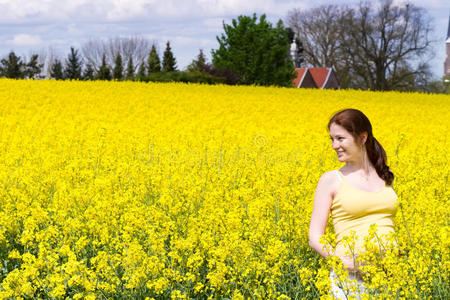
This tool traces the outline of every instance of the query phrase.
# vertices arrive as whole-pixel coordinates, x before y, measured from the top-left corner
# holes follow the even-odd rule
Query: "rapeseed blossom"
[[[364,299],[375,297],[401,299],[449,297],[450,242],[449,229],[449,140],[450,100],[449,96],[394,92],[340,91],[169,83],[46,81],[0,79],[0,235],[1,251],[0,298],[54,298],[99,299],[118,297],[154,299],[228,298],[237,299],[327,299],[330,286],[329,271],[333,267],[343,286],[352,289],[351,282],[346,282],[346,273],[336,256],[321,260],[308,245],[308,230],[315,187],[321,173],[341,167],[329,142],[326,125],[332,114],[341,109],[350,107],[362,110],[372,122],[375,136],[386,150],[389,166],[395,175],[394,188],[400,204],[395,220],[395,235],[380,237],[373,226],[365,241],[366,252],[356,259],[369,289]],[[331,249],[336,246],[330,218],[328,230],[323,238]],[[354,237],[349,236],[344,241],[354,246]]]

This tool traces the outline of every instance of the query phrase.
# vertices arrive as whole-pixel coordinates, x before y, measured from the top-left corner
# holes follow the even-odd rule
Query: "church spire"
[[[447,43],[449,43],[450,41],[450,13],[449,15],[449,21],[448,28],[447,39]]]
[[[446,59],[444,63],[444,76],[449,77],[450,77],[450,14],[449,16],[449,21],[447,37],[446,44]]]

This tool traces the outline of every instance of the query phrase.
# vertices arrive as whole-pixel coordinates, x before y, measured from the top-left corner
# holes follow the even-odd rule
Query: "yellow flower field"
[[[176,83],[164,84],[129,82],[20,81],[0,79],[0,298],[42,298],[105,299],[109,298],[214,299],[326,299],[329,286],[329,271],[334,259],[323,260],[308,246],[308,229],[315,188],[321,173],[342,167],[331,147],[326,125],[333,113],[344,108],[358,108],[372,121],[374,135],[386,150],[389,165],[395,176],[394,186],[400,205],[395,221],[400,254],[392,250],[383,258],[376,255],[376,246],[367,269],[371,297],[409,299],[450,298],[450,200],[450,143],[449,138],[450,96],[412,93],[314,90],[287,88],[212,86]]]

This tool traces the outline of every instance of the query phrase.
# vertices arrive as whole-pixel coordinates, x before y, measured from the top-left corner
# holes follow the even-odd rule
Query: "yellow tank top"
[[[348,247],[342,240],[343,236],[350,235],[351,230],[355,231],[356,236],[355,245],[355,254],[363,250],[364,238],[368,233],[371,224],[377,224],[377,234],[381,239],[385,233],[394,232],[394,224],[393,220],[397,211],[398,197],[392,187],[386,185],[380,190],[376,192],[370,192],[355,188],[345,180],[343,175],[339,170],[335,170],[341,184],[332,202],[331,209],[331,213],[337,241],[336,254],[345,255],[352,255],[347,253]]]

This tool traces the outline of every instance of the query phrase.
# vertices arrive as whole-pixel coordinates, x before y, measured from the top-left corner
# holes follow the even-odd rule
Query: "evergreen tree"
[[[66,61],[66,67],[64,71],[66,79],[81,79],[82,65],[83,63],[81,58],[79,54],[78,55],[78,50],[75,50],[72,46],[70,49],[70,55],[69,53],[68,58]]]
[[[120,52],[119,52],[116,57],[115,61],[115,65],[113,71],[113,75],[114,79],[118,80],[122,80],[123,76],[123,69],[122,58]]]
[[[39,55],[35,54],[33,55],[32,55],[30,60],[25,66],[25,76],[29,78],[35,78],[39,73],[40,75],[43,65],[44,64],[39,64],[38,61],[38,56]]]
[[[24,73],[24,63],[22,62],[20,57],[16,55],[12,50],[7,57],[8,58],[3,58],[0,62],[0,67],[1,75],[8,78],[12,78],[17,79],[24,78],[25,74]]]
[[[58,80],[62,80],[64,79],[63,68],[62,64],[60,60],[56,59],[54,63],[52,65],[50,71],[50,77],[55,79]]]
[[[93,67],[92,64],[88,63],[86,66],[86,67],[83,74],[83,79],[86,80],[94,80],[95,76],[94,77],[94,72],[95,72]]]
[[[171,49],[169,41],[167,41],[166,46],[166,50],[164,51],[162,67],[162,71],[164,72],[168,72],[175,71],[176,69],[176,61],[172,52]]]
[[[236,19],[232,19],[232,25],[223,24],[225,33],[218,37],[219,49],[212,51],[213,61],[214,67],[225,70],[228,69],[240,75],[240,84],[276,85],[285,86],[292,86],[292,80],[295,76],[294,71],[294,64],[289,54],[290,44],[288,32],[280,19],[275,27],[267,21],[265,14],[261,15],[258,23],[255,13],[253,17],[245,16],[240,16]]]
[[[126,73],[126,79],[128,80],[132,80],[134,79],[134,75],[135,69],[131,55],[130,58],[129,57]]]
[[[102,61],[102,63],[97,73],[97,79],[102,80],[110,80],[112,79],[110,67],[106,64],[106,58],[105,54],[103,54]]]
[[[161,70],[161,64],[159,56],[156,50],[156,48],[154,44],[153,43],[151,50],[149,54],[148,63],[148,73],[153,73],[160,72]]]
[[[187,70],[191,72],[200,71],[200,72],[205,71],[205,70],[207,67],[206,59],[202,49],[200,49],[200,51],[196,59],[195,58],[187,68]]]
[[[146,74],[145,66],[145,62],[143,61],[142,61],[139,67],[137,77],[138,80],[141,81],[145,80]]]

